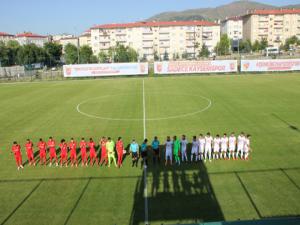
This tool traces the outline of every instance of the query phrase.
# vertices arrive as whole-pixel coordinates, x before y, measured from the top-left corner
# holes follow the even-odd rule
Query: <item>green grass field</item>
[[[216,161],[206,164],[191,164],[169,167],[150,165],[147,172],[149,218],[150,224],[171,224],[216,221],[228,221],[296,216],[300,215],[300,74],[289,74],[233,76],[185,76],[150,78],[125,78],[90,80],[10,84],[0,84],[0,219],[0,224],[27,225],[59,224],[103,224],[107,225],[144,224],[145,219],[143,170],[139,168],[131,168],[131,160],[127,156],[123,169],[101,167],[85,168],[25,167],[24,171],[17,171],[13,157],[10,153],[11,142],[15,140],[23,144],[29,136],[35,143],[41,136],[45,139],[53,135],[57,142],[62,138],[71,138],[92,137],[97,141],[102,135],[115,138],[122,136],[127,146],[133,137],[141,143],[146,128],[146,137],[152,139],[156,134],[163,143],[167,135],[178,135],[186,134],[191,141],[191,136],[209,131],[213,134],[235,131],[237,133],[243,131],[252,135],[252,144],[253,153],[250,161]],[[144,79],[146,125],[144,128],[143,93],[143,81]],[[24,162],[26,158],[24,147],[22,149]]]

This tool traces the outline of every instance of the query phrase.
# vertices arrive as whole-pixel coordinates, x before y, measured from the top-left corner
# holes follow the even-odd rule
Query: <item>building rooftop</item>
[[[104,29],[123,28],[144,27],[157,27],[176,26],[217,26],[218,24],[208,21],[158,21],[153,21],[151,22],[136,22],[132,23],[114,24],[109,24],[97,25],[91,28],[92,29]]]
[[[9,36],[13,37],[14,35],[3,32],[0,32],[0,36]]]
[[[236,16],[232,17],[229,17],[224,20],[220,21],[223,23],[229,21],[237,21],[242,20],[242,17],[240,16]]]
[[[23,37],[38,38],[47,38],[47,36],[40,35],[29,32],[23,32],[25,33],[17,34],[16,37]]]

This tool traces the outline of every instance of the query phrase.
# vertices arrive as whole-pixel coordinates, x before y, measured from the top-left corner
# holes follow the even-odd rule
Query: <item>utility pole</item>
[[[78,64],[80,64],[80,50],[79,37],[77,39],[77,54],[78,60]]]

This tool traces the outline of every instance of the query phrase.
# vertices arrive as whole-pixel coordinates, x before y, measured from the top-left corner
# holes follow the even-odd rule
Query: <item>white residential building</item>
[[[171,21],[169,22],[140,22],[121,24],[108,24],[95,26],[91,28],[91,46],[95,55],[98,55],[100,51],[106,51],[111,47],[115,46],[118,43],[134,48],[139,54],[140,58],[145,57],[148,59],[153,59],[155,53],[162,58],[166,52],[171,60],[176,55],[182,56],[184,53],[192,57],[198,54],[199,49],[201,49],[202,44],[205,44],[212,52],[220,38],[220,26],[216,23],[205,21]]]
[[[233,40],[241,40],[243,37],[243,21],[241,17],[230,17],[232,18],[227,18],[221,22],[221,34],[227,34],[228,37]]]
[[[33,44],[34,44],[40,47],[43,47],[45,43],[49,42],[49,37],[47,36],[40,35],[31,33],[29,32],[24,32],[26,33],[17,34],[15,38],[15,40],[19,42],[20,45]]]
[[[252,43],[258,40],[267,39],[269,46],[278,47],[285,43],[286,39],[296,35],[300,39],[300,9],[276,9],[274,10],[257,10],[249,11],[243,18],[243,27],[244,25],[243,33],[243,37],[245,40],[249,39]]]
[[[0,42],[2,42],[6,43],[11,40],[14,40],[15,36],[4,32],[0,32]]]

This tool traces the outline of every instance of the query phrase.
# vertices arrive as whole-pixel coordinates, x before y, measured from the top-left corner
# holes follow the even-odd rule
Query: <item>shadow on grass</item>
[[[287,125],[290,129],[300,133],[300,129],[296,126],[291,124],[280,117],[276,114],[273,113],[272,116],[279,120]]]
[[[203,164],[190,164],[177,167],[164,167],[160,166],[149,168],[147,172],[148,174],[147,179],[149,215],[149,221],[154,222],[165,223],[169,223],[213,221],[221,221],[225,219],[217,200],[205,167]],[[137,184],[134,197],[135,198],[131,218],[130,225],[141,224],[145,221],[144,184],[144,181],[141,177]]]

